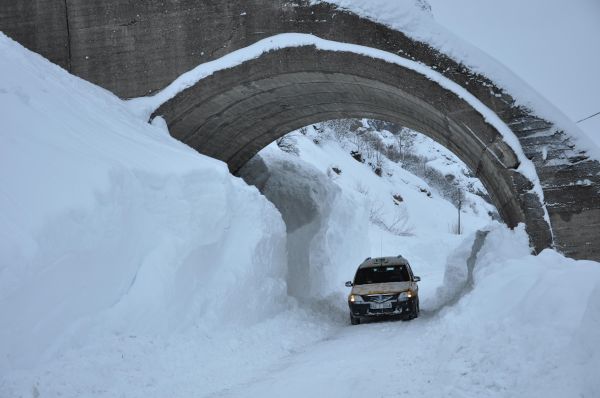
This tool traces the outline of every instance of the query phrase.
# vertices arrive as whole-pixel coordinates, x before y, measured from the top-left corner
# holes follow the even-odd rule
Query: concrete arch
[[[516,135],[526,157],[533,161],[541,184],[556,248],[573,257],[600,260],[600,163],[579,146],[577,126],[558,127],[532,110],[519,105],[512,95],[489,78],[473,71],[456,59],[398,30],[327,3],[301,0],[166,0],[162,2],[106,0],[102,2],[37,0],[22,2],[0,0],[0,30],[34,51],[38,52],[77,75],[112,91],[123,98],[144,96],[161,90],[179,76],[200,64],[215,60],[267,37],[290,32],[309,33],[323,39],[359,45],[401,55],[436,70],[469,92],[497,115]],[[500,180],[511,186],[520,187],[513,199],[518,205],[506,205],[499,199],[497,205],[520,209],[524,214],[513,219],[525,221],[538,249],[549,244],[548,225],[543,220],[541,204],[525,188],[530,184],[520,174],[511,172]],[[221,89],[213,78],[206,79],[206,90],[216,97],[234,86],[236,77],[224,70],[217,75],[223,79]],[[442,99],[436,103],[432,97],[434,107],[454,121],[460,121],[460,108],[445,107]],[[511,170],[511,155],[499,141],[490,146],[491,150],[504,156],[502,162]],[[252,81],[252,73],[261,75],[255,62],[235,69]],[[344,103],[346,113],[334,108],[322,111],[324,115],[352,114],[347,97]],[[279,59],[261,57],[264,66],[276,72]],[[415,95],[420,89],[417,84],[405,79],[404,91]],[[302,121],[308,123],[315,116],[279,125],[291,129]],[[291,50],[278,52],[282,63],[291,66],[285,58]],[[353,73],[339,72],[353,77],[363,66],[359,60]],[[209,103],[196,102],[194,106],[210,111]],[[326,68],[327,60],[312,59],[316,65]],[[488,137],[485,129],[475,131]],[[252,90],[252,83],[241,89]]]
[[[235,67],[219,71],[183,91],[162,105],[154,114],[164,117],[172,135],[200,152],[227,162],[234,173],[261,149],[286,133],[311,123],[339,118],[366,117],[394,122],[424,133],[448,148],[467,164],[482,181],[490,193],[493,201],[504,221],[510,226],[525,223],[533,245],[538,251],[551,245],[551,235],[539,197],[531,192],[533,184],[515,170],[520,164],[513,150],[494,127],[486,122],[483,116],[462,98],[423,75],[407,68],[381,60],[350,52],[320,50],[313,46],[302,46],[269,52]]]

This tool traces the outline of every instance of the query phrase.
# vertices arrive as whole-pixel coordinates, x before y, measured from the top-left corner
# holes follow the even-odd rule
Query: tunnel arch
[[[164,102],[153,114],[165,119],[173,136],[204,154],[225,161],[234,173],[264,147],[285,134],[309,124],[340,118],[369,118],[383,120],[405,126],[425,134],[455,153],[481,180],[503,220],[511,227],[525,223],[533,247],[538,251],[550,246],[552,242],[550,227],[545,218],[545,211],[538,195],[533,192],[534,183],[515,170],[521,165],[514,149],[509,146],[500,132],[477,110],[470,103],[426,76],[406,67],[352,52],[323,50],[312,46],[299,46],[270,51],[231,68],[219,70]]]
[[[399,55],[435,70],[477,99],[496,115],[516,136],[525,156],[532,161],[540,181],[555,248],[573,258],[600,260],[600,247],[597,242],[600,231],[600,152],[583,137],[578,127],[519,78],[499,63],[438,25],[428,12],[420,13],[421,1],[415,1],[416,13],[410,11],[409,2],[402,17],[366,12],[364,8],[335,0],[312,1],[304,0],[232,0],[228,1],[202,0],[189,1],[169,0],[157,2],[106,0],[101,3],[77,0],[45,6],[50,0],[36,0],[28,2],[4,2],[4,17],[0,21],[2,31],[30,49],[41,54],[76,75],[110,90],[121,98],[142,97],[161,92],[171,82],[197,66],[220,60],[234,52],[276,35],[293,32],[313,35],[322,39],[363,46]],[[536,243],[550,242],[548,222],[536,223],[544,217],[538,198],[526,194],[527,189],[520,189],[524,196],[518,197],[531,235],[545,236]],[[251,68],[237,68],[239,73],[257,73]],[[517,185],[528,185],[519,175],[514,175]],[[225,89],[232,83],[223,82]]]

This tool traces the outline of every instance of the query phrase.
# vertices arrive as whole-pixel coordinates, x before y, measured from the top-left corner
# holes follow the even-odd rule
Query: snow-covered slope
[[[196,325],[229,322],[247,325],[271,314],[285,304],[285,229],[277,210],[255,190],[229,174],[226,165],[201,155],[168,136],[167,130],[133,118],[119,98],[71,75],[0,35],[0,107],[4,110],[0,130],[0,341],[0,372],[34,365],[54,349],[87,343],[100,335],[148,333],[164,336]]]

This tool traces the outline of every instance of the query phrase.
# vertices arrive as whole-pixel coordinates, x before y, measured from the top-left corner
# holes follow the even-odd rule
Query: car
[[[387,316],[395,316],[405,320],[410,320],[418,317],[420,312],[417,282],[421,280],[419,276],[414,276],[408,261],[402,255],[394,257],[367,258],[359,265],[353,281],[346,282],[346,287],[353,287],[348,297],[348,302],[350,313],[350,320],[352,325],[360,324],[365,319]]]

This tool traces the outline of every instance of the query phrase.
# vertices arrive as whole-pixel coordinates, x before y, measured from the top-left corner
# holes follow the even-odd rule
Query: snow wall
[[[151,126],[132,116],[121,101],[110,93],[73,76],[0,34],[0,104],[3,110],[0,132],[0,326],[0,371],[31,366],[65,344],[82,344],[106,333],[140,333],[166,335],[198,324],[253,323],[280,309],[287,302],[285,227],[277,210],[256,189],[231,176],[225,164],[203,156],[171,138],[162,126]]]
[[[280,211],[286,224],[288,236],[287,245],[289,273],[288,282],[289,294],[300,299],[320,298],[336,292],[341,294],[348,290],[343,286],[344,281],[352,278],[357,265],[363,260],[365,253],[370,253],[369,240],[369,217],[365,200],[348,190],[343,190],[321,171],[296,156],[280,151],[275,144],[271,144],[242,169],[240,174],[246,182],[256,186]],[[341,305],[345,305],[345,300],[342,296],[337,302]],[[266,162],[261,156],[266,157]]]

